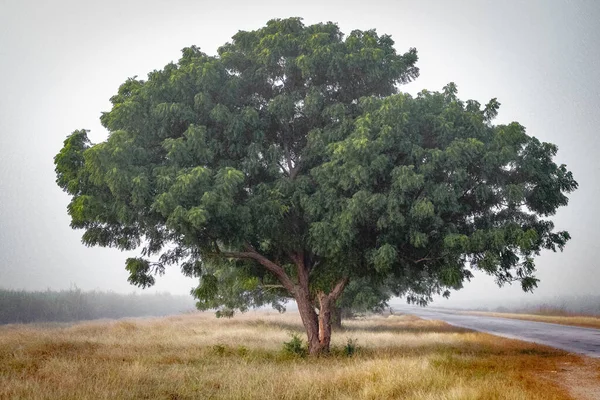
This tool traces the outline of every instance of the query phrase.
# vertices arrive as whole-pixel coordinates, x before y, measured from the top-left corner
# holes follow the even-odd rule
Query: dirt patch
[[[558,370],[552,371],[552,375],[544,377],[558,384],[568,390],[575,400],[596,400],[600,399],[600,360],[585,357],[581,357],[577,362],[562,362],[558,364]]]

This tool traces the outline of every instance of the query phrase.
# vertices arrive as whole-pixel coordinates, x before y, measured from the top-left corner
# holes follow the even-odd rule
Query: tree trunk
[[[321,292],[318,293],[317,298],[319,302],[319,313],[315,312],[315,307],[307,293],[300,289],[296,293],[296,300],[302,321],[307,333],[308,343],[308,350],[310,355],[319,355],[329,353],[332,330],[332,316],[335,312],[335,301],[339,295],[335,290],[328,294]]]
[[[330,296],[320,291],[318,295],[319,305],[319,313],[318,317],[319,323],[319,342],[322,348],[322,352],[326,353],[329,351],[331,336],[332,329],[331,324],[331,317],[333,305]]]
[[[309,355],[318,355],[321,351],[319,336],[319,326],[318,317],[313,304],[312,303],[308,290],[303,290],[303,288],[298,287],[294,296],[297,304],[301,319],[307,334]]]
[[[308,343],[308,350],[310,355],[319,355],[329,353],[332,330],[332,317],[334,314],[336,294],[334,290],[329,295],[322,292],[318,293],[317,298],[319,305],[319,310],[318,315],[315,310],[315,306],[309,297],[308,292],[299,287],[296,293],[296,300],[302,321],[307,333]]]
[[[316,341],[313,335],[314,331],[313,324],[314,320],[308,311],[301,311],[306,314],[311,319],[307,318],[309,324],[306,323],[303,316],[303,321],[309,335],[309,354],[314,355],[326,354],[330,351],[331,332],[332,334],[331,320],[332,310],[335,306],[335,302],[340,296],[348,281],[346,277],[338,282],[330,293],[326,294],[322,291],[317,292],[317,299],[319,303],[319,312],[317,316],[317,331],[318,335]],[[316,315],[315,309],[313,304],[309,302],[312,315]],[[299,304],[299,309],[301,308]]]

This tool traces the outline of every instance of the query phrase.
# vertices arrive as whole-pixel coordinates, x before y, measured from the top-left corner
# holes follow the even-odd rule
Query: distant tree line
[[[0,289],[0,324],[15,323],[48,322],[66,322],[95,319],[169,315],[194,310],[194,303],[190,296],[178,296],[167,293],[145,294],[120,294],[112,292],[93,291],[85,292],[77,288],[67,290],[55,291],[32,291]]]
[[[529,302],[524,304],[506,305],[496,307],[493,311],[502,312],[511,312],[558,316],[581,315],[600,316],[600,295],[581,295],[579,296],[566,296],[542,299],[536,302]]]

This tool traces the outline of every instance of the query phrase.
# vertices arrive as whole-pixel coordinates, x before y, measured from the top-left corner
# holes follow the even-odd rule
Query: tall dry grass
[[[86,322],[69,326],[9,325],[0,328],[0,398],[15,399],[365,399],[460,399],[555,400],[571,398],[551,377],[564,365],[578,365],[582,359],[557,350],[456,328],[440,322],[420,320],[409,316],[380,317],[348,322],[345,330],[334,335],[333,346],[340,350],[351,338],[359,345],[358,351],[353,357],[335,356],[316,358],[298,358],[282,352],[282,342],[290,340],[290,332],[303,333],[297,314],[250,313],[228,320],[216,319],[206,312],[173,317],[106,322]]]

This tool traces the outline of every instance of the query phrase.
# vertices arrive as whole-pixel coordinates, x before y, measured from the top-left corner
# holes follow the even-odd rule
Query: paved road
[[[514,339],[522,340],[546,345],[556,348],[593,357],[600,358],[600,329],[577,327],[556,324],[495,317],[464,315],[457,311],[443,309],[416,307],[407,305],[394,307],[395,312],[412,314],[425,319],[442,320],[452,325]]]

